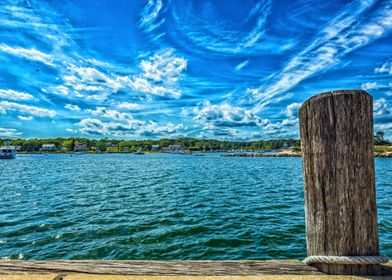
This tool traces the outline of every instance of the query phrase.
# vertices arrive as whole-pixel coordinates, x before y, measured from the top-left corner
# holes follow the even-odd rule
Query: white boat
[[[16,156],[16,151],[15,147],[11,146],[4,146],[0,147],[0,159],[14,159]]]

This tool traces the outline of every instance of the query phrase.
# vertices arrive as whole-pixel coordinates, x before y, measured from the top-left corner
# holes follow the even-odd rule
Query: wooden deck
[[[26,274],[33,275],[38,274],[42,275],[45,274],[58,275],[61,279],[67,275],[81,274],[96,275],[165,276],[233,276],[292,275],[313,276],[317,278],[325,274],[321,273],[311,266],[308,266],[297,260],[279,260],[257,261],[194,261],[110,261],[92,260],[70,261],[66,260],[50,261],[32,261],[10,260],[0,260],[0,279],[4,279],[8,275],[13,275]],[[390,275],[392,279],[392,263],[382,266],[383,275]]]

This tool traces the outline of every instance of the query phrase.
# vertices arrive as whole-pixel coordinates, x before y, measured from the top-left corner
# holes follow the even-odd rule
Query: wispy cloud
[[[133,110],[138,108],[139,106],[139,104],[127,102],[122,102],[116,105],[116,107],[120,109]]]
[[[25,121],[29,121],[33,119],[33,117],[31,116],[26,116],[18,115],[18,118],[21,120]]]
[[[176,29],[169,34],[180,43],[184,42],[184,47],[193,52],[211,55],[217,55],[232,56],[242,54],[256,54],[265,51],[276,53],[288,50],[294,45],[292,41],[283,37],[275,37],[270,34],[266,34],[268,21],[272,11],[272,1],[252,1],[250,5],[242,4],[249,11],[248,16],[241,21],[216,20],[212,20],[213,3],[209,2],[204,2],[198,6],[190,4],[186,5],[173,5],[170,10],[171,16],[174,19],[173,28]]]
[[[59,85],[57,86],[51,86],[47,88],[43,88],[42,90],[43,92],[52,94],[56,95],[60,95],[67,96],[69,93],[69,88],[63,85]]]
[[[50,66],[54,66],[53,61],[53,56],[32,48],[28,49],[20,47],[11,46],[4,44],[0,44],[0,51],[16,56],[22,58],[29,60],[36,61],[43,63]]]
[[[260,2],[256,2],[251,10],[249,15],[248,20],[255,16],[256,18],[256,22],[253,28],[249,34],[243,39],[242,44],[243,48],[248,48],[254,46],[261,38],[265,32],[265,28],[267,19],[271,12],[272,5],[272,1],[258,1]]]
[[[0,98],[5,99],[17,101],[18,100],[31,100],[35,98],[30,94],[9,89],[5,90],[6,89],[0,89]]]
[[[69,110],[72,111],[81,111],[81,109],[78,105],[66,104],[64,107]]]
[[[377,118],[384,117],[390,117],[391,119],[388,121],[392,121],[392,108],[391,109],[388,105],[388,101],[384,98],[380,98],[380,99],[375,100],[373,105],[374,115]]]
[[[140,24],[139,22],[140,27],[144,29],[149,32],[159,27],[165,20],[164,18],[160,19],[160,15],[163,10],[164,4],[162,0],[148,0],[140,15]]]
[[[0,101],[0,111],[16,111],[22,113],[24,113],[39,117],[55,117],[57,113],[55,111],[43,108],[21,104],[13,102],[5,101]]]
[[[362,83],[361,85],[361,89],[366,90],[368,90],[377,89],[379,86],[377,82],[368,82],[366,83]]]
[[[22,132],[20,132],[17,130],[13,128],[4,128],[0,127],[0,137],[13,138],[18,137],[22,135]]]
[[[242,62],[235,67],[236,70],[239,71],[248,65],[249,61],[250,60],[246,60]]]
[[[85,110],[85,111],[93,115],[103,117],[101,118],[106,118],[121,121],[125,121],[129,122],[134,120],[133,115],[129,113],[121,112],[118,111],[113,109],[108,109],[104,107],[99,107],[94,110],[88,109]]]
[[[386,73],[390,75],[392,75],[392,60],[390,60],[384,63],[380,66],[376,68],[375,68],[374,72],[377,73]]]
[[[259,102],[253,111],[258,112],[262,110],[267,105],[272,102],[274,98],[286,92],[304,80],[337,64],[343,56],[359,48],[388,33],[392,27],[392,5],[389,3],[383,5],[377,10],[366,16],[362,15],[373,5],[373,1],[356,1],[349,5],[323,29],[319,36],[307,47],[297,55],[292,58],[280,73],[274,77],[274,82],[268,86],[250,89],[247,91]]]

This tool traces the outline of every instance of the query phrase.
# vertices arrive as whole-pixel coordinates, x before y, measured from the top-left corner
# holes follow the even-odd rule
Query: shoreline
[[[260,154],[262,153],[254,154],[245,153],[235,154],[229,154],[223,155],[221,156],[228,157],[302,157],[302,154],[299,152],[280,152],[282,153],[270,154]],[[392,158],[392,152],[384,152],[382,153],[378,152],[374,152],[374,157],[387,158]]]
[[[220,155],[223,157],[302,157],[302,154],[299,152],[281,152],[265,154],[261,153],[247,152],[249,153],[230,153]],[[40,152],[19,152],[18,155],[74,155],[74,152],[50,152],[46,153]],[[374,152],[374,158],[392,158],[392,152]],[[136,153],[116,152],[97,153],[93,152],[86,152],[82,153],[90,155],[95,154],[99,155],[112,154],[126,154],[131,155]],[[223,153],[221,152],[196,152],[192,154],[184,154],[189,155],[207,154],[209,153],[214,154]],[[175,154],[173,153],[169,153],[149,152],[145,152],[145,154]]]

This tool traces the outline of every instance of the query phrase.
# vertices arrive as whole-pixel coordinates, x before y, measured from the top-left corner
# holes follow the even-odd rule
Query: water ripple
[[[301,158],[224,158],[213,154],[201,157],[174,155],[104,155],[72,156],[66,155],[19,155],[15,161],[0,161],[0,188],[2,195],[0,199],[0,257],[11,259],[245,259],[302,258],[306,252],[301,165]],[[388,211],[392,210],[391,191],[392,159],[376,159],[380,243],[383,254],[392,255],[392,225]]]

